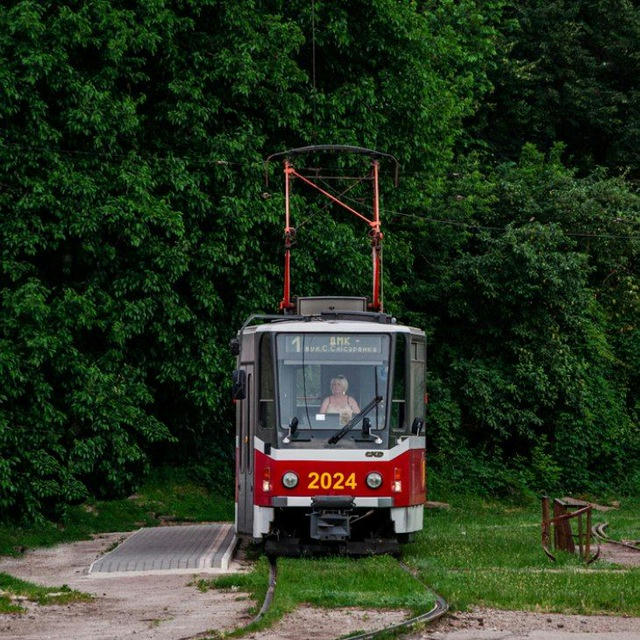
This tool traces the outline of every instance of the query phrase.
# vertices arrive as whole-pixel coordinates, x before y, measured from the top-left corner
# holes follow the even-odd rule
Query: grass
[[[537,501],[524,506],[501,502],[491,502],[475,497],[455,498],[450,509],[426,510],[424,529],[413,543],[404,548],[404,560],[417,571],[420,578],[444,597],[455,611],[476,605],[512,610],[640,616],[640,568],[621,567],[600,561],[588,567],[572,554],[557,553],[557,562],[551,563],[543,553],[540,542],[540,510]],[[259,629],[270,625],[301,603],[330,608],[348,606],[409,609],[413,614],[429,610],[434,600],[417,581],[400,569],[396,561],[387,557],[356,559],[279,559],[278,587],[271,610],[255,628]],[[226,576],[199,582],[200,589],[214,587],[249,592],[260,607],[266,591],[268,567],[263,557],[252,573]],[[637,498],[622,501],[620,509],[606,513],[595,513],[594,522],[609,520],[611,535],[634,538],[640,536],[640,511]]]
[[[0,573],[0,613],[23,613],[27,611],[17,603],[25,599],[42,605],[49,604],[64,604],[81,601],[89,601],[93,598],[88,594],[71,590],[68,586],[56,587],[44,587],[20,580],[4,573]]]
[[[165,468],[155,471],[139,492],[139,500],[142,505],[160,515],[164,514],[174,520],[185,522],[229,521],[234,519],[234,505],[233,498],[226,497],[205,487],[200,483],[191,478],[188,471]]]
[[[640,498],[631,498],[624,501],[620,509],[613,510],[599,515],[597,521],[608,522],[609,526],[606,530],[606,534],[617,540],[629,539],[634,540],[640,540]]]
[[[187,471],[179,469],[161,469],[155,471],[135,495],[127,499],[104,501],[92,501],[69,508],[66,517],[59,523],[46,522],[26,527],[0,525],[0,555],[18,555],[27,549],[86,539],[95,533],[132,530],[140,527],[160,524],[163,519],[187,522],[224,521],[233,519],[233,501],[212,492],[192,480]]]
[[[640,616],[640,568],[617,567],[601,561],[587,567],[571,554],[558,554],[558,561],[552,564],[543,554],[540,544],[540,516],[537,503],[526,508],[468,498],[453,504],[451,510],[434,510],[426,513],[424,529],[415,542],[405,549],[405,560],[418,570],[420,577],[448,600],[454,609],[464,609],[472,605],[488,606],[505,609],[586,614],[608,614]],[[611,535],[618,535],[618,527],[624,527],[631,537],[640,533],[640,514],[636,500],[622,502],[621,510],[595,515],[595,521],[610,520]]]
[[[430,610],[435,601],[434,597],[413,577],[403,570],[393,558],[386,555],[359,559],[337,557],[317,559],[299,559],[283,558],[278,561],[278,584],[271,608],[260,622],[252,626],[252,631],[269,626],[299,605],[305,603],[320,607],[332,608],[353,606],[376,609],[406,609],[415,614]],[[197,585],[202,591],[212,587],[249,592],[260,607],[265,595],[268,578],[268,563],[264,557],[259,559],[252,573],[226,575],[210,580],[200,580]]]

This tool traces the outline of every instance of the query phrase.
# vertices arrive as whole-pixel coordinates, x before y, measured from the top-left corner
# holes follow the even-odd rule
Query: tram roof
[[[423,331],[417,328],[395,323],[381,323],[368,320],[322,319],[290,319],[285,318],[260,325],[251,325],[246,327],[244,332],[262,332],[277,333],[281,332],[302,333],[321,333],[334,332],[357,333],[410,333],[418,335],[424,335]]]

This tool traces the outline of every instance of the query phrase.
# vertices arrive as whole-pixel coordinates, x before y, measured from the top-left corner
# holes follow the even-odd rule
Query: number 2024
[[[358,486],[357,485],[354,472],[350,474],[345,478],[345,474],[338,472],[332,474],[327,472],[320,473],[314,472],[309,472],[308,477],[308,489],[333,489],[338,490],[347,488],[354,489]]]

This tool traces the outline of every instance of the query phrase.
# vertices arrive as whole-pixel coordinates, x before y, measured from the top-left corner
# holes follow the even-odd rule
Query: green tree
[[[269,153],[313,141],[377,146],[395,154],[417,177],[404,183],[396,198],[436,185],[444,174],[463,123],[486,88],[491,25],[475,3],[467,0],[449,13],[450,2],[436,3],[432,14],[409,2],[315,2],[317,77],[313,87],[311,56],[311,5],[307,2],[204,1],[59,3],[14,0],[0,13],[0,51],[2,82],[0,153],[0,372],[4,382],[0,397],[0,505],[4,516],[50,514],[90,493],[125,492],[151,460],[191,459],[198,455],[214,468],[229,467],[233,451],[232,406],[228,399],[229,339],[247,313],[274,310],[280,297],[282,201],[277,183],[268,190],[262,185],[262,159]],[[309,217],[299,236],[301,250],[295,257],[294,287],[298,295],[315,291],[345,293],[369,281],[365,230],[328,213],[299,190],[294,225]],[[455,73],[444,67],[442,60],[458,60]],[[453,25],[469,18],[469,28],[458,31]],[[411,254],[398,240],[397,255]]]
[[[481,124],[476,137],[488,142],[498,158],[517,158],[523,143],[532,142],[548,151],[556,141],[565,142],[572,163],[587,171],[600,164],[617,169],[637,168],[640,133],[640,97],[637,79],[640,69],[640,11],[636,3],[625,0],[587,0],[582,2],[527,0],[523,2],[508,2],[500,25],[501,61],[490,75],[496,91],[477,117]]]
[[[435,317],[430,362],[434,383],[430,430],[441,466],[449,466],[450,451],[459,467],[460,457],[474,459],[488,486],[512,483],[513,475],[504,475],[504,465],[518,471],[526,468],[525,481],[541,489],[579,489],[609,486],[637,491],[639,477],[626,472],[639,466],[640,446],[636,393],[638,364],[636,344],[640,338],[638,304],[639,198],[633,189],[620,178],[611,179],[599,173],[580,179],[560,162],[560,147],[547,159],[532,147],[526,147],[518,164],[510,163],[482,170],[478,161],[466,160],[452,186],[447,210],[456,212],[467,239],[464,245],[450,244],[451,252],[440,261],[447,265],[431,274],[418,272],[415,279],[431,283],[428,305]]]

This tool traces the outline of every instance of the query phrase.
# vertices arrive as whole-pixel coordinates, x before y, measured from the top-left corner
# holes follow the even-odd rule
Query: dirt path
[[[92,561],[128,534],[104,534],[92,540],[32,551],[21,558],[0,558],[0,571],[46,586],[67,586],[96,596],[92,602],[44,606],[26,602],[27,614],[0,614],[0,640],[94,640],[147,639],[180,640],[232,629],[248,622],[251,603],[244,594],[212,590],[202,593],[195,588],[192,575],[162,575],[105,577],[86,573]],[[608,616],[577,616],[482,609],[475,609],[470,612],[456,613],[418,633],[406,636],[410,640],[640,640],[640,619]],[[270,629],[247,637],[257,640],[330,640],[358,630],[369,630],[400,621],[408,614],[401,611],[369,611],[352,608],[330,610],[301,606]],[[603,560],[635,565],[640,561],[640,554],[606,544],[603,549]]]
[[[640,552],[623,546],[609,543],[601,543],[601,550],[600,559],[609,562],[632,567],[640,567]]]
[[[408,611],[396,610],[365,610],[358,608],[325,609],[303,605],[298,607],[271,628],[258,633],[246,635],[247,640],[333,640],[360,631],[370,631],[402,621],[410,615]]]
[[[212,590],[202,593],[193,584],[193,575],[110,576],[103,574],[89,575],[86,570],[95,559],[129,534],[102,534],[91,540],[31,551],[21,558],[0,558],[0,571],[39,584],[50,586],[67,586],[96,596],[92,602],[41,606],[30,602],[20,603],[28,609],[27,614],[0,614],[0,640],[152,640],[183,640],[215,635],[216,631],[230,630],[247,623],[251,618],[248,611],[252,604],[245,594]],[[404,619],[408,614],[401,611],[370,611],[354,608],[330,610],[301,606],[269,630],[248,636],[257,640],[291,639],[329,640],[357,630],[369,630]]]
[[[0,614],[0,638],[27,640],[114,640],[122,638],[177,640],[195,635],[207,630],[222,630],[231,629],[249,619],[248,610],[251,604],[243,594],[220,593],[214,590],[202,593],[190,584],[194,577],[187,575],[159,575],[116,578],[90,575],[86,572],[92,561],[126,534],[104,534],[93,540],[35,550],[18,559],[0,558],[0,571],[40,584],[51,586],[66,584],[71,588],[95,595],[93,602],[40,606],[27,602],[28,614]]]
[[[640,640],[640,617],[595,616],[552,614],[517,611],[505,611],[487,608],[475,608],[468,612],[456,612],[421,632],[408,635],[405,640],[584,640]]]

